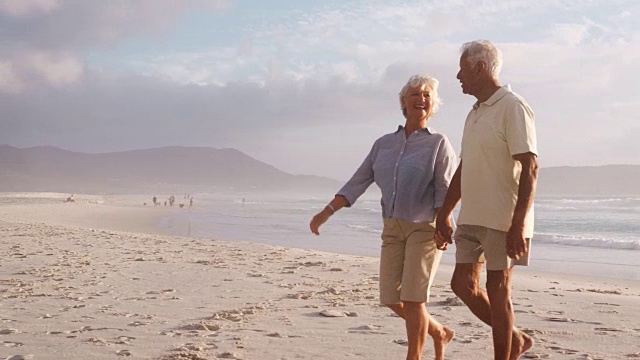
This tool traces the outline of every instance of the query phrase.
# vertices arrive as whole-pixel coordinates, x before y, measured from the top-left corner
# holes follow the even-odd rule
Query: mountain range
[[[44,191],[74,193],[172,193],[210,191],[230,191],[299,192],[314,191],[335,192],[343,182],[326,177],[306,175],[292,175],[251,157],[235,149],[220,149],[200,147],[169,147],[95,154],[73,152],[50,146],[19,148],[7,145],[0,145],[0,191],[8,192],[27,191]],[[538,195],[640,195],[640,165],[606,165],[587,167],[550,167],[541,169],[538,184]]]
[[[23,149],[0,144],[0,191],[45,191],[75,193],[172,193],[210,191],[290,191],[314,189],[337,189],[340,185],[339,181],[324,177],[289,174],[257,160],[235,149],[221,149],[198,147],[169,147],[95,154],[73,152],[50,146],[42,146]]]

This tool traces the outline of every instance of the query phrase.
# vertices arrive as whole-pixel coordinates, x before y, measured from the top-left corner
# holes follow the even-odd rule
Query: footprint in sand
[[[463,336],[465,337],[459,338],[457,337],[452,340],[461,343],[471,343],[475,341],[480,340],[487,337],[487,336],[480,333],[474,333],[474,334]]]
[[[438,305],[451,306],[464,306],[465,304],[459,298],[454,296],[455,297],[449,297],[445,299],[445,300],[438,303]]]
[[[517,309],[513,311],[515,312],[513,313],[519,313],[530,314],[534,314],[537,312],[534,310],[523,310]]]
[[[581,321],[568,318],[552,317],[547,317],[546,319],[547,321],[558,322],[566,322],[570,323],[575,322],[581,322]]]
[[[458,324],[461,326],[468,327],[472,326],[479,327],[479,325],[469,322],[463,321],[465,322],[459,322]]]
[[[187,343],[182,345],[175,348],[174,351],[187,352],[191,351],[196,352],[200,352],[206,350],[217,349],[218,347],[217,345],[213,344],[208,344],[209,346],[203,344]]]
[[[547,348],[553,350],[562,354],[576,354],[580,352],[577,350],[572,349],[568,349],[556,346],[550,346]]]
[[[387,334],[386,332],[378,331],[383,327],[381,326],[368,324],[370,325],[365,325],[349,329],[349,333],[370,334]]]
[[[528,352],[522,355],[522,356],[527,359],[547,359],[551,358],[551,355],[547,354],[543,354],[529,353]]]
[[[221,327],[220,325],[213,324],[211,323],[202,322],[198,323],[188,324],[180,327],[181,330],[188,330],[207,331],[218,331],[222,328]]]
[[[104,339],[96,338],[92,337],[85,340],[85,342],[87,342],[96,345],[100,345],[102,346],[107,344],[107,340],[106,342]]]
[[[23,346],[23,343],[20,342],[4,341],[3,340],[2,344],[7,347],[18,347]]]
[[[114,342],[116,344],[129,344],[129,342],[136,339],[135,337],[125,336],[120,336],[116,338]]]
[[[239,355],[238,355],[234,353],[228,352],[223,352],[225,353],[220,354],[217,356],[218,358],[231,359],[240,359]]]
[[[265,336],[275,338],[284,338],[288,336],[282,334],[278,332],[273,332],[275,333],[270,333],[265,335]]]
[[[131,326],[135,326],[135,327],[139,326],[143,326],[148,325],[148,323],[139,321],[133,321],[135,322],[131,322],[126,325]]]
[[[594,328],[595,331],[604,332],[602,333],[613,332],[623,332],[623,330],[614,328],[606,327],[597,327],[599,328]]]

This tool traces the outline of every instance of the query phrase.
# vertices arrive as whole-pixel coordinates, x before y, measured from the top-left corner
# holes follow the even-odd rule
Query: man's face
[[[432,91],[428,84],[427,84],[410,87],[403,97],[403,109],[405,109],[407,119],[408,118],[421,118],[419,119],[427,118],[431,112],[432,106],[432,99],[431,95]]]
[[[457,79],[461,82],[462,92],[465,94],[474,95],[477,87],[480,74],[478,63],[474,64],[470,62],[464,53],[460,58],[460,64],[459,62],[460,69],[457,75]]]

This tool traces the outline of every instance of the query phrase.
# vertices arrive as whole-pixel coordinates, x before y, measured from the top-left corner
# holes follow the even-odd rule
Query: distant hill
[[[123,193],[188,192],[226,190],[247,191],[307,191],[317,189],[337,189],[341,185],[338,181],[324,177],[288,174],[272,166],[257,160],[235,149],[222,149],[195,147],[170,147],[96,154],[79,153],[48,146],[26,148],[22,149],[6,145],[0,145],[0,191],[49,191],[73,193]]]
[[[197,147],[170,147],[96,154],[73,152],[50,146],[33,147],[24,149],[0,144],[0,191],[44,191],[74,193],[170,193],[209,191],[266,192],[333,192],[340,188],[342,183],[326,177],[288,174],[272,166],[257,160],[235,149],[221,149]],[[640,165],[607,165],[588,167],[551,167],[541,169],[538,184],[538,195],[640,195]]]
[[[603,166],[575,167],[566,166],[544,168],[540,170],[538,185],[538,194],[547,195],[640,195],[640,165],[607,165]]]

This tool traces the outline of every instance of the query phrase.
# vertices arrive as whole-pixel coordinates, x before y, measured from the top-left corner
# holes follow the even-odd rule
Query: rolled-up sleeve
[[[367,189],[374,181],[374,176],[373,165],[377,141],[372,147],[369,153],[360,166],[348,182],[340,189],[336,195],[344,196],[347,199],[348,203],[347,207],[352,206],[356,201]]]
[[[435,189],[434,208],[439,208],[442,206],[452,178],[456,170],[457,164],[456,154],[447,137],[443,135],[442,140],[439,145],[436,156],[434,170],[434,185]]]

